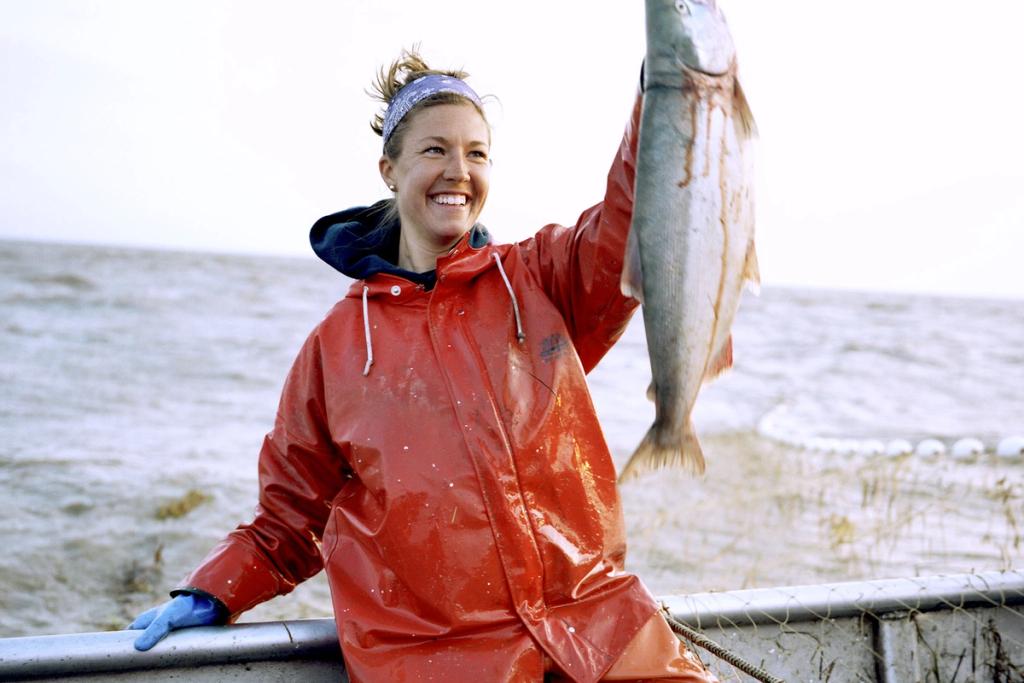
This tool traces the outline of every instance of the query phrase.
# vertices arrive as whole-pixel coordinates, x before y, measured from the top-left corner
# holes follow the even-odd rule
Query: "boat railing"
[[[1009,571],[666,596],[662,602],[675,618],[699,630],[736,653],[786,681],[886,681],[1024,681],[1024,572]],[[136,652],[132,644],[138,632],[120,631],[0,639],[0,680],[147,681],[172,680],[207,681],[343,681],[343,665],[333,620],[315,619],[186,629],[174,632],[149,652]],[[700,653],[722,681],[752,681],[704,652]]]

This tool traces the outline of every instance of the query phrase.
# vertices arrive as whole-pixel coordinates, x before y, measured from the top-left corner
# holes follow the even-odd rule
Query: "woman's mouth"
[[[463,206],[467,203],[467,199],[465,195],[457,194],[441,194],[432,196],[431,199],[436,204],[451,206]]]

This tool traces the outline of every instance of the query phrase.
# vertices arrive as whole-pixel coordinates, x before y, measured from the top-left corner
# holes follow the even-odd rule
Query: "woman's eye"
[[[486,152],[478,150],[470,151],[470,156],[481,159],[485,160],[489,157]]]
[[[444,152],[440,147],[436,146],[431,146],[424,150],[425,153],[434,154],[440,154]]]

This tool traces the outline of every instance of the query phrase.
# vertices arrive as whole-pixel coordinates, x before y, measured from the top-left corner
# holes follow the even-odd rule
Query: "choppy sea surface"
[[[140,610],[159,602],[226,532],[249,518],[256,499],[256,454],[273,418],[281,383],[304,337],[347,288],[348,281],[311,257],[290,259],[0,241],[0,574],[0,637],[122,628]],[[704,389],[694,415],[709,463],[705,478],[663,473],[629,483],[622,490],[630,542],[628,565],[656,594],[1024,567],[1024,461],[995,453],[1024,431],[1024,302],[774,288],[768,285],[759,297],[746,296],[735,323],[735,369]],[[644,393],[650,377],[642,323],[638,315],[624,337],[589,379],[615,461],[623,465],[654,415]],[[243,620],[330,616],[327,584],[319,576],[292,593],[254,609]],[[936,439],[947,450],[966,436],[980,440],[984,453],[967,456],[876,453],[891,441]]]

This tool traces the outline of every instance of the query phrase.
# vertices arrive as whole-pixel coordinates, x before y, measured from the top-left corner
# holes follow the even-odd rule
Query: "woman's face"
[[[413,239],[425,241],[438,248],[452,245],[475,224],[487,198],[490,171],[489,146],[490,135],[487,124],[475,108],[468,103],[431,106],[412,113],[402,141],[402,152],[396,160],[383,156],[380,161],[380,172],[386,183],[396,188],[396,199],[403,232]]]

